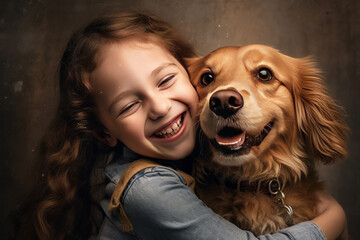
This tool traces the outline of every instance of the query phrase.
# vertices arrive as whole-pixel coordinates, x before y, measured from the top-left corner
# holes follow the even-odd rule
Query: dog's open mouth
[[[240,129],[232,127],[225,127],[219,131],[215,138],[211,140],[212,145],[216,148],[222,152],[226,154],[245,154],[249,152],[252,146],[259,146],[272,129],[274,122],[270,121],[263,129],[260,133],[255,136],[248,135],[246,132]]]

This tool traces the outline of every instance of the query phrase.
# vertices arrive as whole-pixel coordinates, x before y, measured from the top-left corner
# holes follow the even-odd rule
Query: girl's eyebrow
[[[112,113],[114,105],[121,99],[127,95],[128,95],[130,91],[126,91],[122,92],[114,98],[114,99],[110,105],[108,109],[108,112],[111,113]]]
[[[178,66],[174,63],[165,63],[159,66],[151,72],[151,77],[155,76],[165,68],[170,67],[168,66],[173,66],[177,67]]]

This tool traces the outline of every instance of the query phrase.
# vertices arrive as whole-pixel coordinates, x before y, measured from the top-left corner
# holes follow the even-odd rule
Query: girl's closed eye
[[[172,74],[167,76],[163,79],[162,79],[158,85],[158,87],[162,89],[166,89],[172,86],[175,82],[176,78],[175,78],[177,74]]]
[[[137,111],[137,110],[140,106],[140,102],[138,101],[134,101],[136,102],[132,102],[123,107],[120,111],[118,115],[118,117],[124,117],[129,115]]]

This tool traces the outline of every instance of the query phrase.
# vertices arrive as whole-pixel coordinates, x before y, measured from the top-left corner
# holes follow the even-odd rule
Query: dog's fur
[[[317,161],[327,164],[338,159],[344,159],[347,155],[346,147],[347,129],[342,117],[342,110],[328,94],[325,89],[319,72],[310,58],[291,58],[270,47],[261,45],[250,45],[241,47],[226,47],[218,49],[204,57],[187,60],[188,69],[192,82],[200,97],[199,117],[201,154],[196,166],[197,192],[202,200],[217,213],[244,229],[250,230],[257,235],[275,232],[289,225],[285,219],[285,209],[268,194],[262,191],[241,191],[239,182],[256,183],[266,182],[275,177],[280,178],[285,196],[284,203],[291,206],[294,212],[292,224],[308,220],[316,216],[316,206],[317,198],[315,192],[324,188],[317,178],[315,167]],[[246,138],[243,149],[235,150],[230,147],[219,147],[214,141],[225,127],[232,127],[222,133],[222,139],[226,139],[226,134],[231,134],[230,138],[237,134]],[[253,144],[255,138],[269,123],[273,125],[271,129],[259,145]],[[218,91],[242,96],[237,100],[230,96],[221,96],[215,102],[213,98]],[[265,70],[272,73],[272,79],[267,79],[266,72],[259,72]],[[226,186],[227,181],[236,186],[233,188]]]

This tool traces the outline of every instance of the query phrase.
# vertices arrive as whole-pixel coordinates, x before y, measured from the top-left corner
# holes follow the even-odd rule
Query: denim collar
[[[105,174],[113,183],[117,184],[127,167],[134,161],[138,159],[144,158],[145,157],[134,152],[122,144],[121,146],[117,147],[115,151],[110,154],[109,158],[108,163],[105,168]],[[150,159],[162,165],[167,166],[174,168],[182,170],[186,172],[191,172],[191,158],[187,158],[179,160],[170,160]]]
[[[117,184],[121,176],[129,165],[134,161],[138,159],[142,158],[142,156],[134,152],[128,148],[124,146],[123,146],[116,148],[116,150],[110,154],[108,163],[105,168],[105,174],[109,179],[111,181],[116,184]]]

